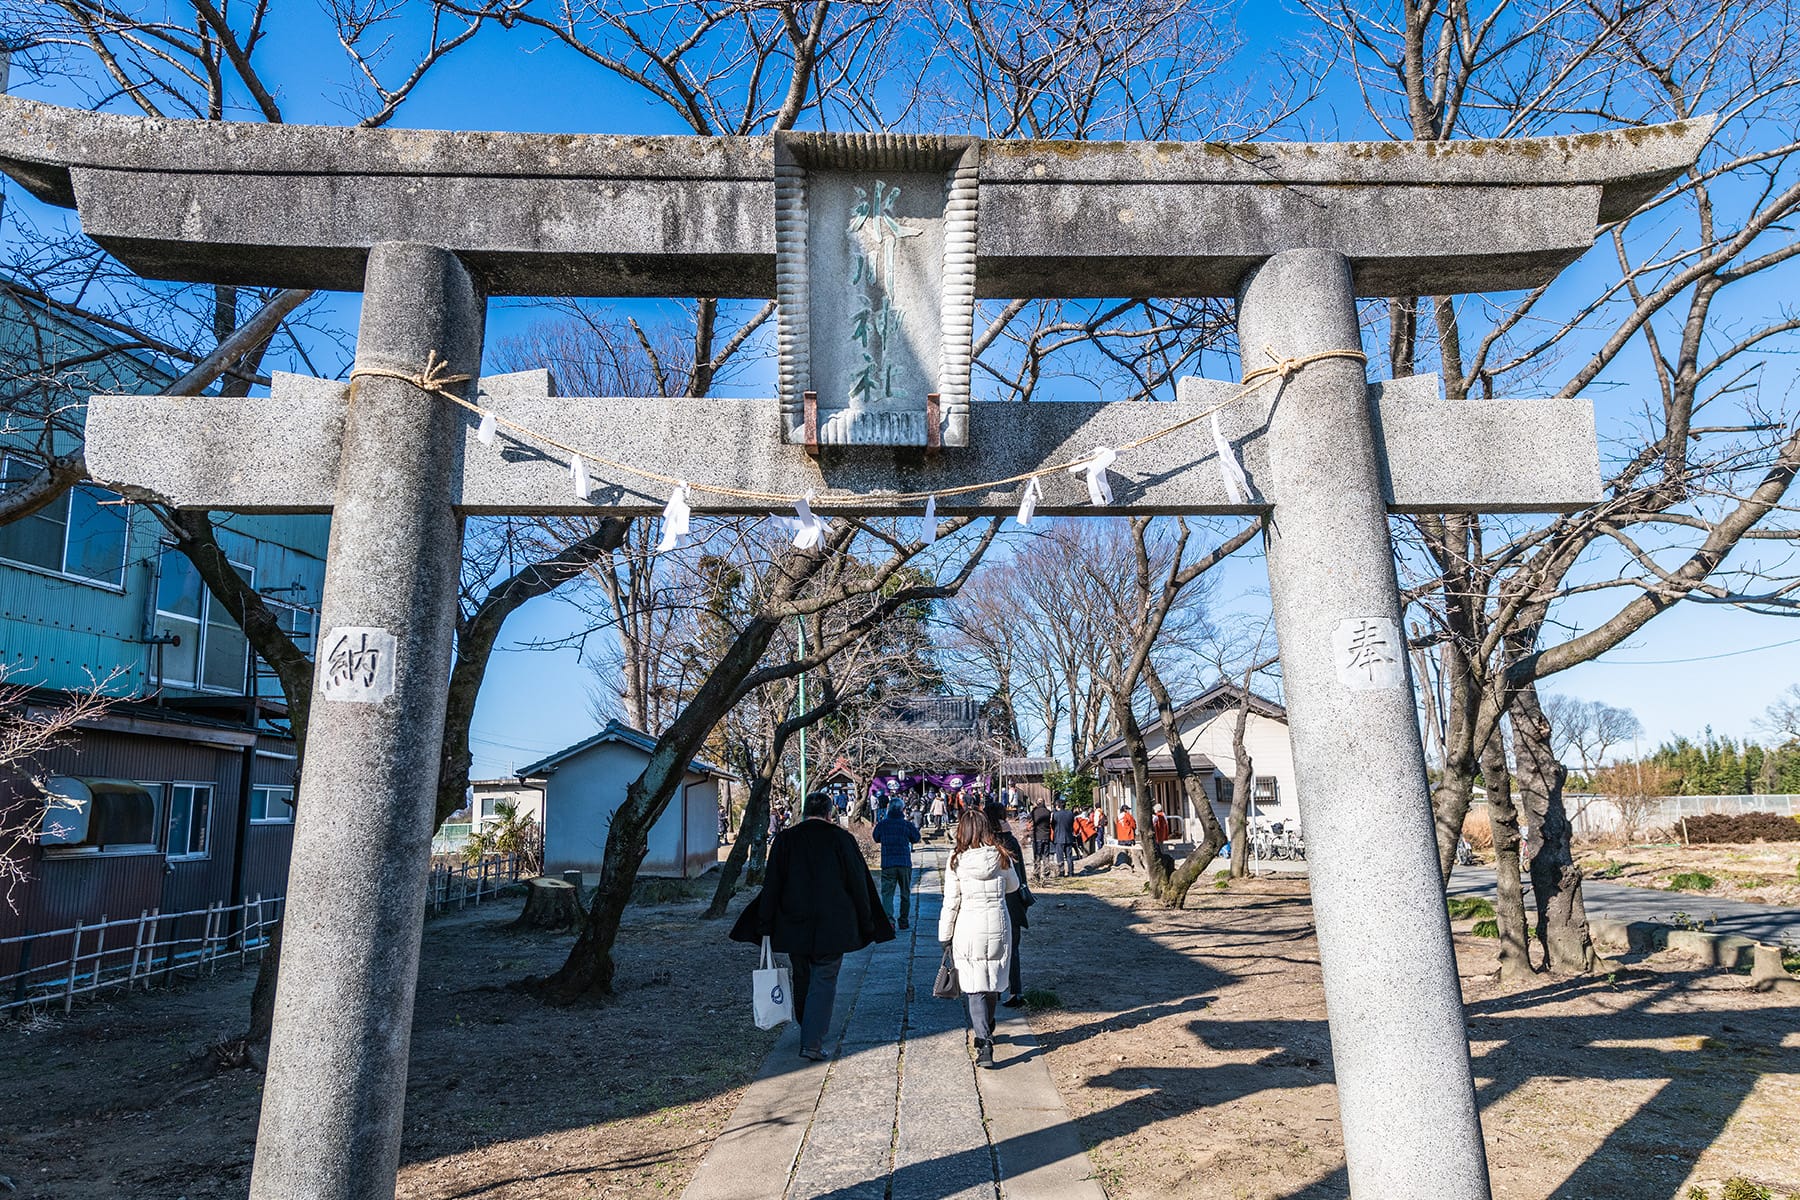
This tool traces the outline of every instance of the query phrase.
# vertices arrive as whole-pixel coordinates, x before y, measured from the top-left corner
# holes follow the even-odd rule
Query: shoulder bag
[[[962,996],[951,945],[947,944],[933,988],[933,995],[938,998],[957,999]]]

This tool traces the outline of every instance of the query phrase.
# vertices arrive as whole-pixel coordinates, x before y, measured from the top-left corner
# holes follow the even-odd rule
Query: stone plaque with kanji
[[[969,139],[890,135],[786,135],[776,140],[776,234],[779,373],[784,439],[791,444],[931,447],[967,445],[976,217],[976,147]]]

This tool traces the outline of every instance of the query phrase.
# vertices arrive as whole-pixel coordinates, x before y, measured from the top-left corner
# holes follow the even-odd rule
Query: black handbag
[[[961,998],[962,994],[954,961],[952,948],[947,944],[933,988],[933,995],[938,998],[951,999]]]

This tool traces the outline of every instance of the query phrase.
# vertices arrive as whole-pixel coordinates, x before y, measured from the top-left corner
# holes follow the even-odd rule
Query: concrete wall
[[[1284,722],[1252,712],[1246,725],[1245,745],[1255,777],[1272,776],[1276,781],[1276,803],[1272,807],[1258,802],[1257,818],[1271,822],[1297,822],[1299,818],[1291,738]],[[1232,736],[1235,725],[1235,711],[1228,710],[1186,731],[1184,740],[1191,754],[1203,755],[1212,760],[1218,773],[1215,782],[1222,781],[1227,788],[1237,769]],[[1228,805],[1215,802],[1214,807],[1222,822],[1228,814]]]
[[[1299,822],[1291,738],[1286,723],[1254,712],[1248,718],[1245,741],[1255,777],[1273,776],[1276,781],[1276,804],[1257,804],[1257,820],[1269,822]],[[1226,794],[1236,770],[1232,733],[1236,722],[1235,709],[1228,709],[1187,726],[1183,739],[1190,755],[1211,760],[1216,770],[1203,783],[1215,800],[1213,808],[1220,821],[1228,830],[1229,804],[1218,799]],[[1152,800],[1162,802],[1169,816],[1181,818],[1175,834],[1179,840],[1198,836],[1193,814],[1172,777],[1160,777],[1152,774]],[[1130,776],[1111,776],[1104,791],[1109,812],[1116,815],[1120,802],[1130,797]],[[1160,731],[1145,730],[1146,749],[1151,758],[1166,754],[1166,742]]]
[[[597,874],[601,869],[611,817],[623,801],[626,789],[641,773],[648,756],[634,747],[620,743],[602,743],[564,761],[549,774],[544,801],[545,872],[551,876],[570,869]],[[647,856],[640,867],[639,876],[692,877],[717,864],[716,780],[692,772],[650,832]]]
[[[470,817],[470,824],[475,827],[496,820],[496,816],[483,816],[483,800],[510,801],[516,805],[519,819],[530,817],[542,828],[544,819],[544,791],[538,787],[514,783],[497,785],[477,783],[472,785],[475,799]]]

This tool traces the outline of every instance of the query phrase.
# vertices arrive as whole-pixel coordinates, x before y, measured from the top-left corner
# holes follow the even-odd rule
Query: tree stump
[[[1800,993],[1800,980],[1787,972],[1780,947],[1763,944],[1753,946],[1752,972],[1750,983],[1751,990],[1759,992],[1776,991]]]
[[[513,924],[514,928],[546,930],[579,929],[585,919],[579,903],[579,889],[564,880],[541,876],[527,880],[526,904],[524,910]]]

